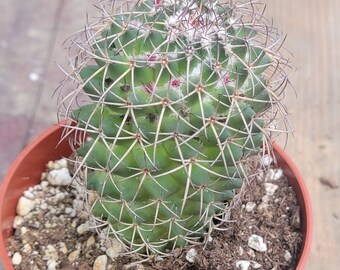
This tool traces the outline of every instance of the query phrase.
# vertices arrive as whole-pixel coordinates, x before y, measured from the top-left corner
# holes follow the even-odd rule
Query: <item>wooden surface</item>
[[[291,78],[297,93],[297,99],[293,90],[288,90],[286,102],[292,115],[291,121],[295,137],[291,137],[286,150],[297,164],[305,178],[312,200],[314,216],[314,240],[307,270],[335,270],[340,269],[338,265],[340,248],[340,189],[328,187],[320,182],[320,178],[325,178],[334,185],[340,185],[340,142],[339,138],[340,124],[338,110],[340,103],[340,72],[338,66],[340,62],[340,28],[337,20],[340,16],[340,0],[267,0],[267,18],[274,18],[274,23],[284,33],[288,35],[285,47],[289,49],[294,56],[291,63],[296,69]],[[64,66],[65,62],[61,46],[63,41],[68,35],[84,26],[86,10],[94,15],[93,1],[77,0],[56,0],[52,1],[38,0],[15,0],[7,1],[1,0],[0,6],[0,82],[0,178],[7,169],[10,163],[25,144],[45,128],[56,122],[56,98],[52,99],[53,92],[63,76],[56,66],[56,62]]]

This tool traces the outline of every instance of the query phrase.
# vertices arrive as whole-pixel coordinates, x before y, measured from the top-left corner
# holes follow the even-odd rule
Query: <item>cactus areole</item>
[[[228,205],[242,185],[243,180],[250,176],[249,159],[264,152],[278,119],[284,119],[284,107],[280,105],[281,93],[287,82],[284,67],[287,63],[279,52],[280,36],[250,1],[202,1],[148,0],[135,3],[126,0],[122,7],[114,1],[110,1],[109,7],[101,7],[102,17],[98,22],[88,25],[85,30],[71,40],[70,50],[77,51],[70,62],[73,68],[64,83],[72,81],[76,83],[74,90],[63,98],[62,103],[70,120],[68,128],[86,132],[88,139],[79,140],[80,147],[76,151],[76,174],[89,194],[88,207],[99,228],[105,228],[108,235],[117,238],[125,246],[127,251],[143,254],[167,254],[176,248],[205,240],[214,228],[227,219]]]

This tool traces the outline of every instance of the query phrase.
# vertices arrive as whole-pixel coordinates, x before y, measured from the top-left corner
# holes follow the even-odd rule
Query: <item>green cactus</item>
[[[178,247],[198,242],[212,231],[216,217],[222,217],[242,182],[250,173],[246,163],[249,158],[263,152],[270,138],[268,130],[274,116],[283,111],[280,101],[280,94],[286,83],[286,76],[283,69],[286,63],[277,50],[279,37],[273,29],[264,22],[262,17],[254,12],[251,1],[219,3],[211,0],[188,0],[178,1],[146,0],[118,8],[116,1],[111,1],[111,7],[102,10],[103,18],[72,40],[71,49],[79,49],[71,62],[74,68],[66,81],[72,80],[78,84],[77,88],[63,100],[70,120],[69,129],[86,132],[90,139],[81,141],[77,153],[79,167],[76,173],[86,172],[84,182],[88,190],[96,193],[96,200],[90,203],[91,212],[99,224],[108,226],[110,235],[120,240],[130,252],[149,254],[164,254]],[[81,98],[86,101],[76,109],[71,109],[74,102]]]

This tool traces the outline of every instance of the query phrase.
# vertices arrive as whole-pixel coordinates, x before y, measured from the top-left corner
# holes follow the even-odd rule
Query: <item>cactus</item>
[[[73,91],[64,97],[61,103],[70,119],[67,132],[75,131],[79,147],[76,152],[77,172],[91,198],[87,203],[99,227],[108,229],[109,236],[118,238],[129,252],[145,254],[164,254],[179,247],[198,242],[207,237],[216,226],[216,222],[225,220],[229,203],[241,187],[243,182],[251,173],[248,165],[251,158],[265,152],[270,145],[271,132],[277,119],[284,119],[285,111],[280,101],[287,79],[284,69],[288,62],[280,55],[280,34],[255,10],[259,8],[250,1],[228,1],[221,3],[211,0],[146,0],[135,3],[127,1],[119,7],[118,1],[111,1],[109,7],[101,6],[102,18],[97,22],[88,25],[85,30],[70,39],[71,58],[70,63],[73,68],[62,85],[63,90],[71,80],[77,84]],[[80,136],[85,131],[87,138]]]

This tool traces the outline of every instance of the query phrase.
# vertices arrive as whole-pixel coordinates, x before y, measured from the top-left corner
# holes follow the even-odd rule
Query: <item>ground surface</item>
[[[340,154],[340,142],[338,138],[340,118],[337,114],[340,103],[340,93],[338,89],[340,82],[337,65],[340,61],[339,41],[340,37],[336,19],[340,17],[340,2],[336,0],[298,0],[292,1],[268,0],[267,17],[274,18],[274,24],[279,26],[282,31],[288,34],[286,46],[294,55],[293,64],[297,69],[291,78],[298,96],[297,100],[293,91],[287,93],[287,102],[292,114],[291,120],[295,136],[290,139],[287,149],[304,175],[312,200],[315,224],[313,244],[307,270],[338,270],[338,256],[340,249],[340,210],[337,206],[340,202],[340,189],[335,187],[340,184]],[[0,17],[0,151],[0,179],[23,146],[44,129],[56,122],[56,99],[51,99],[54,90],[63,76],[56,66],[56,62],[63,65],[65,62],[60,48],[63,40],[74,31],[83,27],[86,13],[94,14],[91,4],[95,1],[73,0],[62,0],[50,1],[36,0],[26,1],[16,0],[8,1],[0,0],[0,9],[3,13]]]

